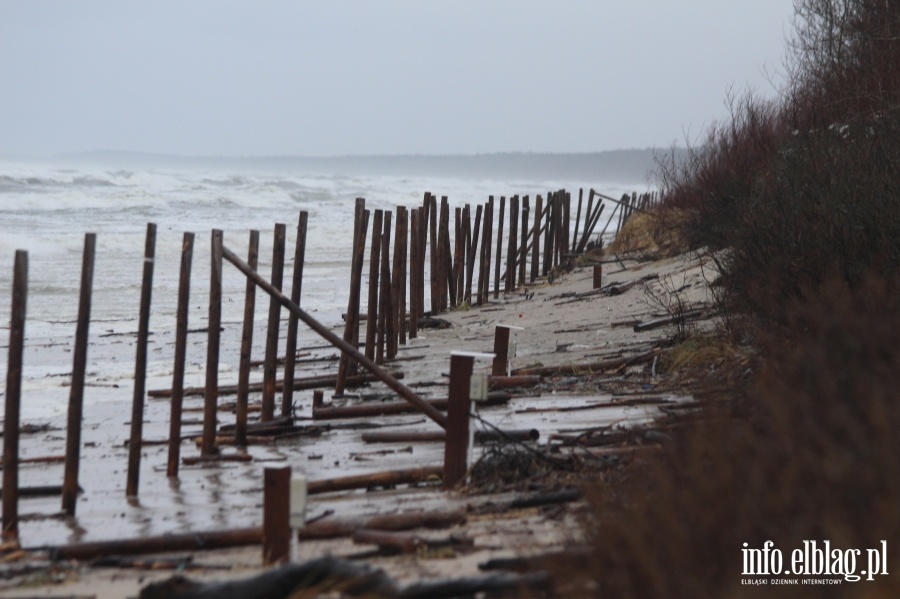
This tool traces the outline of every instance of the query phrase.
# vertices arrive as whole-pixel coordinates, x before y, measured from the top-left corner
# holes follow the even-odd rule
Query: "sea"
[[[397,206],[418,207],[426,192],[447,197],[451,207],[484,203],[490,196],[543,195],[562,188],[586,198],[591,188],[612,197],[649,188],[645,181],[592,180],[588,173],[515,176],[478,171],[434,175],[415,167],[405,176],[403,164],[383,165],[367,174],[364,161],[354,161],[352,169],[329,163],[298,166],[283,162],[167,160],[163,163],[81,158],[77,160],[0,160],[0,372],[0,393],[5,391],[13,264],[18,249],[28,253],[28,286],[26,328],[23,419],[63,415],[66,401],[59,382],[69,376],[78,305],[85,233],[97,234],[90,330],[92,345],[102,349],[89,351],[88,384],[132,385],[134,362],[132,343],[109,349],[118,337],[131,338],[137,329],[147,224],[157,225],[150,332],[171,339],[174,335],[181,251],[184,232],[195,233],[189,328],[203,328],[207,319],[211,230],[223,230],[225,246],[239,255],[246,255],[250,230],[260,231],[259,272],[270,273],[274,224],[287,225],[286,292],[289,285],[299,212],[309,212],[301,306],[326,326],[339,327],[348,302],[354,202],[364,197],[368,209],[394,210]],[[244,277],[226,262],[223,277],[223,327],[236,332],[243,317]],[[164,347],[149,355],[148,373],[163,378],[172,368],[170,352]],[[188,363],[188,379],[202,381],[204,360],[198,356]],[[265,323],[268,302],[257,300],[256,323]],[[265,334],[255,335],[255,353],[259,354]]]

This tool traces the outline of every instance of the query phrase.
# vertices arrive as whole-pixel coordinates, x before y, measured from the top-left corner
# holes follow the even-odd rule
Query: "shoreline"
[[[320,437],[299,439],[292,444],[249,447],[254,462],[183,470],[180,481],[165,479],[165,447],[145,446],[140,500],[128,503],[124,496],[125,449],[121,442],[128,432],[113,414],[99,420],[89,416],[85,428],[82,483],[86,491],[79,499],[77,520],[24,523],[20,535],[25,546],[106,539],[112,527],[120,538],[258,525],[261,521],[261,467],[291,465],[312,480],[442,463],[443,444],[410,443],[369,445],[362,442],[359,431],[334,429]],[[405,383],[432,397],[444,395],[450,351],[491,351],[495,324],[509,324],[525,327],[513,335],[517,354],[511,361],[511,370],[537,364],[547,367],[595,362],[617,355],[629,356],[643,354],[665,336],[665,328],[639,333],[618,323],[652,319],[658,315],[638,284],[615,296],[592,293],[593,268],[580,267],[551,284],[530,286],[527,294],[510,294],[483,307],[452,311],[439,317],[451,323],[451,329],[427,329],[400,352],[394,365],[403,369]],[[685,400],[659,380],[604,374],[600,379],[575,376],[547,378],[537,389],[525,390],[502,408],[485,408],[483,417],[506,428],[540,430],[540,445],[578,430],[645,424],[663,413],[654,404],[597,408],[596,404],[634,395],[662,395],[671,403]],[[472,518],[457,530],[473,538],[475,550],[449,559],[379,558],[372,562],[403,581],[478,573],[477,563],[496,557],[551,551],[578,541],[580,503],[568,504],[556,520],[535,509],[521,516]],[[479,511],[478,505],[516,496],[514,489],[498,494],[469,495],[456,491],[444,493],[427,484],[411,488],[311,496],[307,515],[313,518],[334,510],[333,518],[407,512],[415,509]],[[98,597],[133,596],[147,581],[167,578],[171,573],[98,568],[79,573],[73,583],[36,587],[50,596],[92,592]],[[693,301],[706,301],[701,265],[687,257],[644,263],[626,261],[627,271],[608,264],[603,285],[631,283],[655,275],[676,279]],[[191,577],[205,580],[235,577],[261,571],[259,546],[194,554],[198,563],[232,563],[232,570],[191,571]],[[301,542],[300,560],[326,553],[337,555],[358,553],[362,547],[347,540]],[[166,437],[168,401],[151,400],[147,404],[145,438]],[[22,458],[53,452],[56,433],[49,431],[32,440],[23,437]],[[438,429],[418,415],[379,418],[393,431]],[[22,468],[23,485],[61,477],[61,466],[41,466]],[[21,512],[57,512],[58,499],[22,500]],[[311,417],[311,392],[301,392],[294,412],[302,419]],[[362,395],[386,395],[385,387],[372,384]],[[34,586],[9,591],[11,598],[36,591]],[[625,369],[629,372],[645,371],[651,365],[644,363]],[[490,370],[489,361],[477,361],[476,372]],[[197,449],[183,442],[182,454],[191,456]],[[315,366],[317,372],[332,368],[329,362]],[[231,415],[220,412],[219,422],[228,422]],[[163,381],[147,381],[151,390]],[[194,407],[196,401],[186,400],[186,408]],[[312,419],[307,424],[330,424]]]

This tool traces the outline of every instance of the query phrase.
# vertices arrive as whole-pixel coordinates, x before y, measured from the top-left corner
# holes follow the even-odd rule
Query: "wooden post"
[[[238,389],[236,401],[236,411],[235,444],[241,447],[246,446],[249,393],[249,376],[250,372],[255,309],[255,285],[248,279],[246,284],[241,347],[240,351]],[[256,272],[258,265],[259,231],[250,230],[248,257],[248,265]]]
[[[410,232],[409,255],[409,279],[410,283],[409,296],[409,339],[417,338],[418,334],[419,302],[420,293],[419,292],[420,285],[419,270],[419,209],[413,209],[410,213]]]
[[[194,237],[194,233],[186,232],[183,236],[177,311],[176,316],[176,331],[172,386],[172,394],[170,402],[170,425],[167,470],[167,477],[178,477],[181,437],[182,409],[187,341],[189,307],[190,283]]]
[[[490,197],[487,203],[485,211],[484,225],[482,235],[483,238],[478,283],[478,301],[479,305],[483,305],[487,303],[490,278],[489,270],[490,270],[492,242],[493,214],[493,197]]]
[[[281,417],[287,417],[291,415],[293,402],[293,388],[295,373],[298,327],[299,320],[292,312],[289,317],[286,339],[285,359],[282,396]],[[305,253],[308,218],[308,211],[301,211],[299,215],[294,260],[291,295],[291,299],[295,304],[300,305],[302,290],[302,282],[305,258]]]
[[[218,377],[222,296],[223,236],[222,230],[212,230],[211,243],[210,291],[209,299],[206,376],[204,395],[203,423],[201,449],[201,457],[217,455],[216,439],[218,396]]]
[[[464,258],[463,246],[464,240],[462,217],[462,208],[457,206],[454,211],[454,248],[451,275],[452,286],[451,287],[451,305],[455,307],[463,302],[464,280],[462,283],[460,275],[463,271],[462,265]]]
[[[443,480],[443,488],[449,489],[462,482],[468,469],[468,454],[470,443],[470,383],[475,356],[461,352],[452,352],[450,363],[449,400],[447,420]]]
[[[265,566],[288,562],[290,555],[291,531],[289,522],[290,514],[290,489],[291,467],[282,468],[264,468],[264,478],[263,531],[262,537],[263,553],[263,562]]]
[[[419,285],[418,317],[423,319],[425,312],[425,259],[428,242],[428,229],[430,206],[430,194],[426,193],[422,209],[419,210],[419,247],[418,251],[419,261],[419,271],[418,275]]]
[[[494,274],[494,298],[499,299],[499,285],[501,269],[502,248],[505,206],[505,196],[501,196],[500,201],[496,251]]]
[[[383,210],[375,210],[373,222],[373,233],[370,251],[369,279],[367,313],[367,328],[365,344],[365,355],[371,360],[375,360],[376,354],[376,344],[378,317],[379,279],[380,256],[384,215]]]
[[[517,243],[518,219],[518,212],[519,196],[513,196],[510,201],[510,223],[509,244],[507,252],[506,278],[505,287],[506,292],[514,292],[516,288],[517,262],[518,245]]]
[[[136,353],[136,359],[128,465],[126,491],[126,495],[130,497],[138,495],[142,441],[142,428],[144,412],[144,401],[147,361],[147,348],[149,331],[150,308],[152,292],[156,234],[156,224],[148,223],[146,235],[138,334]]]
[[[263,371],[263,381],[262,410],[260,416],[261,421],[267,422],[274,419],[277,370],[277,358],[280,327],[280,306],[276,300],[270,298],[267,326],[267,333]],[[274,235],[271,283],[277,289],[282,290],[286,239],[286,225],[282,223],[275,224]]]
[[[482,205],[477,205],[474,226],[472,230],[472,234],[467,251],[467,271],[466,278],[465,299],[472,305],[476,304],[472,297],[472,291],[475,263],[478,256],[478,244],[480,231],[482,212]]]
[[[579,237],[578,233],[580,225],[583,197],[583,188],[580,187],[577,207],[576,220],[573,238],[571,248],[571,253],[575,254],[576,250]]]
[[[542,274],[547,275],[553,267],[553,256],[554,244],[553,233],[554,229],[555,197],[554,193],[548,194],[544,220],[546,223],[545,231],[544,263],[543,262]]]
[[[437,200],[436,196],[429,194],[428,200],[429,208],[429,226],[430,248],[430,289],[431,293],[430,302],[432,315],[440,314],[440,297],[438,247],[437,230],[437,221],[438,217]]]
[[[602,287],[602,264],[596,264],[593,268],[593,289],[598,289]]]
[[[510,327],[505,325],[495,325],[494,353],[494,357],[492,365],[492,376],[507,376],[508,356],[508,352],[510,333]]]
[[[537,278],[539,273],[540,249],[540,237],[542,213],[542,199],[541,195],[537,195],[534,217],[534,223],[532,231],[532,259],[530,277],[532,284]]]
[[[440,312],[445,312],[448,306],[449,274],[447,267],[449,256],[449,206],[447,196],[442,196],[440,206],[438,236],[437,265],[438,305]]]
[[[369,217],[369,211],[365,210],[365,200],[357,197],[355,209],[354,233],[351,263],[351,278],[347,312],[347,318],[343,337],[346,342],[351,344],[355,347],[359,348],[359,325],[361,282],[362,271],[364,263],[366,241]],[[342,353],[339,363],[335,393],[339,395],[344,394],[347,378],[354,365],[349,355]]]
[[[378,310],[378,315],[376,347],[376,364],[384,364],[385,355],[390,336],[389,326],[393,315],[390,303],[391,299],[390,241],[392,222],[392,214],[389,210],[384,215],[381,239],[380,260],[381,264],[380,271]]]
[[[393,301],[395,312],[395,327],[398,344],[406,345],[407,327],[406,313],[407,309],[406,297],[407,277],[407,264],[406,260],[407,252],[408,220],[407,207],[398,206],[395,232],[393,282],[394,282]]]
[[[69,398],[64,479],[62,493],[62,510],[69,516],[75,516],[78,488],[78,480],[81,443],[81,429],[83,413],[83,402],[88,344],[96,237],[95,233],[87,233],[85,236],[79,306],[73,362],[72,381]]]
[[[28,280],[28,252],[18,249],[15,254],[13,280],[5,402],[3,452],[2,541],[18,540],[18,507],[19,485],[18,475],[19,457],[19,434],[21,399],[21,386],[24,346]]]
[[[518,260],[518,280],[521,285],[525,286],[526,276],[526,265],[528,249],[528,229],[529,212],[530,208],[528,195],[523,197],[521,209],[521,243]]]

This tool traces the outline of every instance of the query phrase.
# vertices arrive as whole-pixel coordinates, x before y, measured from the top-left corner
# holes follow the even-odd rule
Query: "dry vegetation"
[[[660,173],[667,199],[662,222],[677,229],[691,247],[714,250],[721,276],[720,292],[728,326],[714,353],[719,360],[740,343],[754,357],[726,359],[713,375],[734,387],[714,400],[699,422],[673,436],[663,457],[636,462],[616,485],[599,485],[593,491],[592,556],[581,572],[596,597],[900,597],[900,401],[900,288],[900,4],[887,0],[795,0],[795,25],[787,86],[776,101],[762,101],[750,95],[732,100],[732,121],[714,128],[702,146],[692,149],[686,163],[662,160]],[[864,550],[887,540],[889,576],[836,586],[754,587],[742,586],[742,545],[758,548],[770,540],[787,555],[805,540],[830,541],[833,547]],[[716,342],[704,339],[702,347],[716,347]]]

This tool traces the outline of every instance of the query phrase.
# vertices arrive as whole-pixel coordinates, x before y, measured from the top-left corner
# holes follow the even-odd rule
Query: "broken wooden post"
[[[217,420],[218,396],[218,376],[222,298],[223,232],[219,230],[213,230],[211,236],[210,292],[209,299],[206,376],[204,393],[203,424],[201,450],[201,457],[209,457],[218,454],[215,439]]]
[[[470,423],[471,410],[470,389],[474,361],[475,357],[493,357],[493,354],[485,354],[455,351],[451,353],[450,368],[449,395],[443,475],[443,488],[450,489],[463,481],[467,473],[472,439]]]
[[[147,362],[147,348],[149,331],[150,308],[152,291],[156,235],[156,225],[150,222],[147,227],[143,270],[143,274],[136,356],[135,375],[129,448],[126,495],[130,497],[137,496],[139,487],[142,433]]]
[[[83,402],[88,344],[96,236],[93,232],[85,235],[79,306],[73,362],[72,380],[69,399],[66,446],[66,457],[62,495],[62,510],[69,516],[75,516],[78,487],[79,464],[81,444],[81,431],[83,412]]]
[[[286,336],[286,342],[284,372],[282,395],[281,416],[286,417],[291,414],[293,401],[293,390],[297,345],[298,319],[292,312],[289,316],[288,328]],[[299,215],[297,230],[292,281],[291,300],[299,306],[302,290],[302,282],[305,258],[305,253],[308,217],[308,211],[301,211]]]
[[[3,452],[2,541],[18,540],[18,510],[19,482],[18,478],[21,395],[21,385],[24,347],[28,278],[28,253],[23,250],[17,250],[15,255],[13,280],[5,404]]]
[[[223,248],[223,256],[269,295],[276,298],[285,308],[294,313],[308,326],[315,332],[335,347],[348,354],[362,366],[409,402],[416,406],[420,411],[444,428],[446,428],[446,418],[437,410],[422,400],[417,394],[375,363],[356,348],[336,335],[327,327],[323,325],[313,318],[252,269],[235,254],[227,248]]]
[[[264,469],[263,532],[262,536],[263,552],[263,563],[265,566],[287,562],[290,556],[291,535],[290,522],[290,489],[291,467]]]
[[[280,326],[280,306],[276,300],[270,298],[267,326],[267,333],[263,373],[263,379],[264,383],[260,419],[265,422],[273,420],[275,411],[276,375],[279,332]],[[282,223],[276,223],[274,231],[273,254],[271,276],[270,282],[278,290],[282,290],[286,236],[286,225]]]
[[[602,264],[597,264],[593,266],[593,289],[598,289],[602,287]]]
[[[506,376],[508,373],[508,356],[510,332],[513,329],[521,330],[521,327],[516,327],[509,325],[499,324],[495,326],[495,331],[494,348],[493,350],[494,356],[491,375],[496,376]]]
[[[343,339],[355,347],[359,347],[360,298],[362,270],[364,265],[365,247],[369,217],[369,211],[365,210],[365,198],[357,198],[355,208],[353,250],[351,262],[351,276],[346,323]],[[347,354],[341,354],[335,388],[335,393],[339,395],[344,393],[346,385],[346,378],[354,366]]]
[[[194,237],[194,233],[186,232],[183,236],[183,240],[176,320],[176,336],[175,340],[172,391],[170,407],[170,426],[167,469],[167,477],[177,477],[180,457],[182,410],[188,327],[190,283]]]
[[[313,394],[313,398],[312,407],[313,412],[318,409],[324,407],[324,392],[321,390],[314,390]]]
[[[243,318],[242,337],[239,362],[239,374],[235,413],[236,413],[235,442],[237,446],[246,446],[249,393],[249,376],[250,372],[255,308],[255,292],[256,286],[248,279],[245,290],[245,301]],[[249,239],[248,260],[249,267],[256,271],[258,264],[259,230],[251,230]]]

